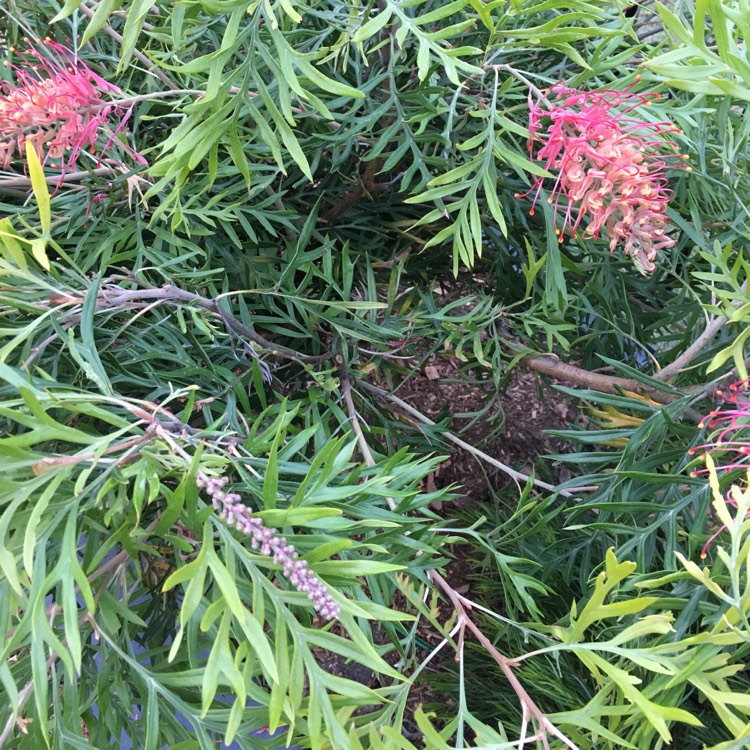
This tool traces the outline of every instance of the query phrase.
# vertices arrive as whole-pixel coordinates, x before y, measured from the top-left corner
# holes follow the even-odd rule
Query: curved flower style
[[[133,108],[103,99],[104,95],[122,95],[121,90],[95,73],[64,46],[49,39],[37,40],[38,48],[30,44],[23,54],[14,49],[24,62],[24,68],[6,63],[15,72],[16,84],[5,82],[0,90],[0,164],[6,170],[14,158],[23,156],[26,141],[30,141],[44,163],[63,170],[74,168],[83,150],[88,147],[91,153],[103,153],[122,129]],[[103,148],[97,150],[97,141],[101,132],[108,138]],[[143,157],[125,146],[129,154],[139,163],[145,164]],[[117,120],[114,128],[109,127],[110,120]]]
[[[575,238],[581,225],[585,224],[584,235],[596,239],[603,234],[610,239],[610,253],[620,243],[642,273],[653,271],[656,252],[674,247],[675,241],[665,233],[666,209],[672,193],[667,187],[666,168],[686,166],[670,161],[687,158],[679,153],[660,155],[661,149],[677,145],[661,137],[665,133],[681,132],[669,123],[648,123],[627,116],[639,106],[648,104],[659,95],[609,91],[586,92],[567,87],[561,82],[550,88],[544,98],[535,102],[530,99],[529,146],[531,159],[543,162],[545,169],[557,175],[548,201],[556,208],[555,229],[561,242],[566,230]],[[537,176],[528,192],[518,197],[534,193],[532,216],[545,179]],[[558,226],[558,211],[563,213],[562,227]]]
[[[700,427],[719,428],[719,433],[708,443],[692,448],[688,451],[690,456],[700,452],[705,460],[708,455],[712,457],[708,467],[691,471],[691,477],[704,476],[737,470],[750,471],[750,442],[741,431],[750,429],[750,380],[743,380],[730,385],[728,393],[717,391],[717,395],[726,403],[727,407],[714,410],[701,422]],[[702,548],[701,557],[705,558],[709,546],[727,526],[721,525]],[[737,503],[732,493],[738,488],[734,487],[726,494],[725,503],[736,508]]]
[[[300,559],[296,550],[284,537],[277,534],[275,530],[265,526],[259,518],[253,516],[251,510],[242,503],[240,494],[232,492],[225,492],[223,488],[228,481],[226,477],[212,478],[201,472],[196,479],[198,487],[204,490],[211,499],[215,509],[220,511],[220,517],[243,533],[250,537],[252,548],[264,555],[272,557],[274,562],[282,566],[283,573],[297,590],[306,594],[321,617],[327,620],[338,618],[340,610],[338,603],[331,597],[322,581],[310,570],[306,561]]]

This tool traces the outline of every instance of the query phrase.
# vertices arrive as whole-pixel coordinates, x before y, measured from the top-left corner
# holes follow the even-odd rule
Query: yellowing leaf
[[[723,590],[711,577],[709,569],[705,567],[701,569],[698,565],[684,557],[681,553],[676,551],[675,554],[689,574],[704,585],[707,589],[720,598],[731,603],[731,600]]]
[[[633,426],[637,427],[644,423],[644,419],[623,413],[608,405],[605,410],[593,409],[587,409],[588,413],[598,419],[600,423],[608,427],[613,428]]]
[[[50,270],[50,263],[46,253],[47,240],[44,238],[37,238],[31,241],[31,250],[33,256],[42,267],[46,270]]]
[[[40,220],[41,228],[44,236],[49,238],[51,230],[51,219],[50,196],[43,169],[41,162],[32,142],[28,139],[25,146],[28,169],[33,191],[39,208]]]
[[[629,398],[640,401],[651,406],[656,409],[660,409],[663,408],[663,404],[659,403],[648,396],[647,394],[624,390],[623,395]]]
[[[10,261],[24,271],[27,269],[26,257],[20,242],[20,238],[16,233],[9,218],[5,218],[0,221],[0,252],[6,260]]]

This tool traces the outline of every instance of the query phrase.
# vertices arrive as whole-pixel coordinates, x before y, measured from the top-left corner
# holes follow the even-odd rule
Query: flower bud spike
[[[210,498],[215,508],[221,508],[220,515],[228,524],[249,537],[251,547],[265,556],[272,558],[275,564],[280,565],[284,574],[295,588],[306,595],[311,601],[315,610],[323,619],[330,620],[337,619],[340,612],[339,604],[331,597],[325,585],[309,568],[308,563],[300,558],[298,553],[290,543],[273,529],[264,525],[241,500],[239,493],[224,491],[223,487],[227,484],[227,477],[210,477],[201,471],[197,474],[196,483]]]

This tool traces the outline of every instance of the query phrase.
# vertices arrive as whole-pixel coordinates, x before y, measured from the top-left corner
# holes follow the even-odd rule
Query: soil
[[[532,470],[553,483],[565,481],[571,477],[566,467],[556,466],[542,456],[569,451],[571,446],[558,438],[548,435],[546,431],[567,429],[575,419],[575,408],[563,395],[549,387],[534,373],[519,367],[511,371],[505,390],[497,392],[491,382],[470,387],[465,380],[456,383],[456,360],[434,356],[422,370],[404,382],[397,392],[399,397],[433,420],[449,415],[448,429],[463,440],[516,470],[529,474]],[[455,485],[459,498],[466,502],[480,502],[491,498],[493,493],[506,487],[513,481],[506,474],[482,461],[470,453],[448,443],[448,450],[440,446],[440,452],[451,452],[448,460],[441,464],[429,481],[432,489]],[[472,425],[472,418],[463,415],[474,414],[486,408],[485,414]]]

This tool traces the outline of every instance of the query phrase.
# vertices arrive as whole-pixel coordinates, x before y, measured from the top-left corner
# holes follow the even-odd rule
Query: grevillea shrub
[[[392,750],[737,748],[748,735],[747,491],[743,472],[744,386],[701,428],[719,383],[744,379],[750,334],[750,104],[746,2],[662,3],[546,1],[150,0],[12,0],[0,9],[0,252],[0,750],[115,748],[190,750]],[[690,476],[702,451],[725,469]]]

